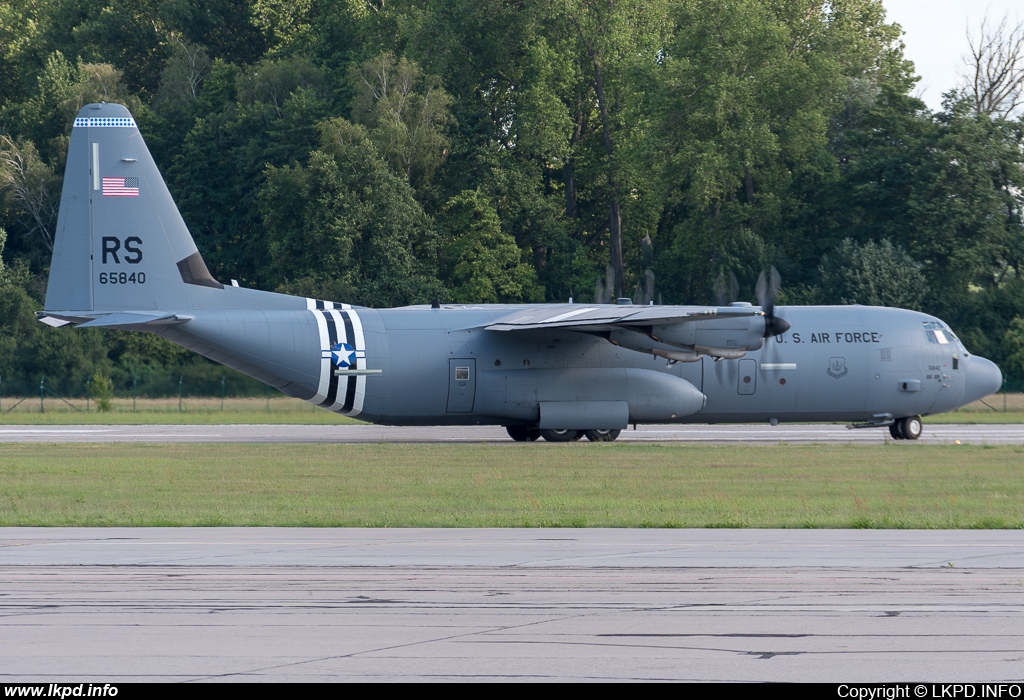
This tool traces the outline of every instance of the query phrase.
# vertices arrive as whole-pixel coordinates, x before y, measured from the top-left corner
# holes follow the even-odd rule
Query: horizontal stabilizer
[[[173,325],[185,323],[192,320],[193,316],[181,314],[154,314],[131,312],[115,312],[79,325],[79,327],[109,327],[151,325]]]
[[[38,314],[39,320],[48,325],[59,327],[68,323],[77,323],[79,327],[99,327],[112,328],[132,326],[160,326],[181,324],[192,320],[193,316],[184,314],[170,314],[162,312],[115,312],[94,317],[75,314],[65,314],[42,312]],[[88,319],[83,322],[83,318]]]

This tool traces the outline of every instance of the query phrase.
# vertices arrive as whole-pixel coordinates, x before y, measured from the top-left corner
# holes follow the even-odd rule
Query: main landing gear
[[[536,441],[541,437],[541,432],[539,429],[520,425],[508,425],[506,429],[510,437],[515,441],[519,442]]]
[[[610,442],[616,440],[621,431],[617,429],[596,429],[584,431],[584,434],[589,441],[596,442]]]
[[[621,431],[616,429],[593,429],[589,430],[553,429],[540,429],[533,427],[518,425],[505,426],[507,431],[512,439],[518,442],[535,441],[542,436],[546,442],[570,442],[579,440],[584,437],[593,442],[610,442],[615,440],[619,435]]]
[[[566,429],[541,429],[539,432],[546,442],[571,442],[581,439],[583,435],[581,431]]]
[[[921,417],[916,415],[908,417],[897,419],[889,426],[890,435],[895,439],[900,439],[917,440],[921,435],[923,428]]]

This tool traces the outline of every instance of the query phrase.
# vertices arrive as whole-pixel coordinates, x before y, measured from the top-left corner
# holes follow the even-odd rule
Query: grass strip
[[[41,412],[38,397],[0,397],[0,425],[141,425],[164,424],[180,425],[241,424],[302,424],[321,425],[354,424],[361,422],[322,409],[297,399],[276,395],[272,397],[199,398],[193,397],[153,399],[114,399],[112,412],[98,413],[94,404],[78,398],[65,402],[51,398],[45,402],[45,412]],[[925,424],[1024,424],[1024,394],[993,395],[952,412],[926,417]]]
[[[45,403],[45,412],[41,412],[39,398],[4,397],[0,406],[0,425],[134,425],[291,424],[329,425],[360,423],[355,420],[320,408],[300,400],[282,396],[270,398],[204,398],[186,397],[179,403],[179,399],[114,399],[112,411],[99,413],[94,403],[88,403],[83,399],[73,399],[66,403],[51,399]]]
[[[409,527],[681,527],[828,528],[1024,528],[1024,446],[843,445],[777,445],[571,444],[446,445],[228,444],[10,444],[0,445],[0,526],[332,526]]]

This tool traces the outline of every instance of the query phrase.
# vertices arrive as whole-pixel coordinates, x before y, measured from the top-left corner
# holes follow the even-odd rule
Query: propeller
[[[717,301],[719,306],[726,306],[731,303],[737,301],[739,296],[739,286],[738,281],[734,273],[730,272],[727,291],[724,272],[720,272],[715,282],[715,290]]]
[[[770,338],[784,333],[791,328],[791,324],[784,319],[775,316],[775,303],[781,284],[779,273],[775,267],[771,266],[767,273],[761,272],[756,287],[756,294],[758,302],[762,309],[765,317],[765,328],[763,337]]]

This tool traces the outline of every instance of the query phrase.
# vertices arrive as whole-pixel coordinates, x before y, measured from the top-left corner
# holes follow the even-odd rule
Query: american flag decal
[[[102,195],[113,197],[139,197],[139,177],[102,177]]]

